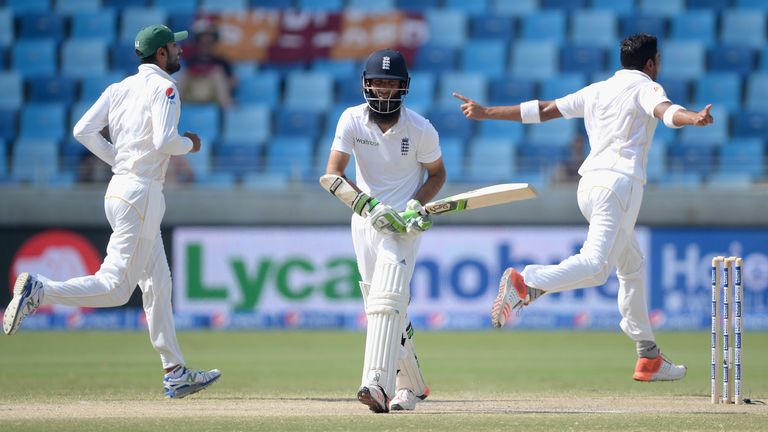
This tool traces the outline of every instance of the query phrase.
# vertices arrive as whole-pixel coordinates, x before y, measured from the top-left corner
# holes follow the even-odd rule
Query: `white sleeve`
[[[439,135],[433,126],[428,122],[420,138],[418,145],[417,160],[421,163],[430,163],[435,161],[441,157],[441,149],[439,143]]]
[[[179,135],[177,128],[180,114],[180,97],[175,85],[169,83],[168,88],[156,87],[153,91],[150,102],[151,118],[153,130],[153,145],[160,152],[171,155],[180,155],[188,153],[192,148],[193,144],[190,139]]]
[[[663,87],[659,84],[652,81],[643,87],[638,94],[638,100],[641,107],[649,116],[654,117],[654,109],[661,103],[666,102],[670,102]]]
[[[354,144],[350,126],[351,120],[350,110],[348,109],[343,112],[338,121],[332,145],[330,150],[334,150],[349,154],[353,154],[353,150]]]
[[[576,92],[555,100],[556,106],[565,119],[575,118],[583,118],[585,114],[585,103],[588,93],[591,89],[591,86],[587,86]]]
[[[104,138],[101,133],[104,127],[108,125],[109,107],[109,94],[110,88],[107,88],[100,96],[96,102],[91,106],[73,128],[73,134],[76,140],[82,144],[91,152],[99,158],[111,166],[114,165],[117,152],[115,146]]]

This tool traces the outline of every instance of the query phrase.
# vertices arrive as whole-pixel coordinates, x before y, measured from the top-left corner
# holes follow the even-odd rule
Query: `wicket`
[[[743,293],[742,275],[743,261],[741,257],[729,257],[717,256],[712,259],[711,280],[712,287],[711,306],[711,403],[736,404],[742,404],[742,369]],[[722,364],[722,399],[718,394],[718,379],[720,364]],[[722,353],[720,349],[720,333],[722,329]],[[733,350],[731,350],[731,330],[733,334]]]

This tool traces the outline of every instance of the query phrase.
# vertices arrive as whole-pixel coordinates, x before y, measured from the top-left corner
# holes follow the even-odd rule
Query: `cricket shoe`
[[[521,274],[513,268],[510,267],[505,270],[500,280],[498,294],[494,302],[491,315],[492,323],[494,327],[499,328],[503,327],[513,310],[519,309],[533,301],[545,293],[545,291],[536,288],[528,287],[525,283]]]
[[[165,395],[167,397],[177,399],[183,398],[189,395],[203,390],[217,381],[220,377],[221,373],[217,368],[209,371],[193,370],[181,366],[165,374],[163,380]]]
[[[395,395],[390,402],[389,408],[391,411],[408,410],[414,410],[416,406],[417,402],[426,398],[428,394],[428,389],[426,394],[421,397],[417,397],[410,389],[405,389],[405,388],[397,391]]]
[[[17,278],[14,287],[14,295],[7,307],[4,313],[3,322],[3,329],[6,335],[13,335],[18,329],[23,319],[27,316],[35,312],[40,305],[43,298],[43,283],[27,272],[23,272]]]
[[[686,376],[687,367],[683,365],[676,365],[667,358],[661,354],[655,358],[638,358],[633,376],[633,380],[646,382],[661,381],[673,381],[681,379]]]
[[[360,402],[368,406],[370,410],[376,413],[385,413],[389,412],[389,402],[385,393],[381,387],[377,385],[372,385],[368,386],[363,386],[358,390],[357,397]]]

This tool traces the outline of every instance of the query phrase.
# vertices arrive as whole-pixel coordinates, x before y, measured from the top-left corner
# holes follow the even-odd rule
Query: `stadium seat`
[[[17,131],[17,110],[0,107],[0,139],[1,139],[9,143],[16,139]]]
[[[126,75],[122,72],[118,71],[114,71],[106,74],[90,77],[81,81],[80,92],[80,96],[79,100],[91,104],[97,100],[109,85],[122,81]]]
[[[196,9],[191,11],[178,11],[166,8],[168,15],[168,26],[175,31],[186,30],[191,29],[197,16]],[[192,41],[181,42],[183,47],[185,43],[189,43]],[[159,4],[158,7],[162,7]]]
[[[589,45],[565,45],[560,48],[560,63],[562,71],[568,73],[578,73],[591,74],[601,72],[605,70],[605,50],[601,47]]]
[[[89,150],[71,136],[64,139],[60,151],[60,170],[64,172],[79,173],[83,159],[86,155],[91,154]]]
[[[174,15],[181,14],[195,14],[199,6],[198,0],[154,0],[152,6],[165,9],[169,16],[169,21]],[[189,29],[189,27],[175,27],[171,26],[175,31]]]
[[[336,77],[334,80],[335,94],[335,104],[343,104],[347,106],[356,105],[363,102],[362,83],[361,76],[354,74],[352,75]],[[409,88],[414,89],[413,83]]]
[[[766,17],[765,13],[756,13],[751,10],[738,10],[730,9],[724,11],[722,15],[720,39],[724,44],[745,46],[757,49],[764,48],[766,41],[765,37],[766,27]]]
[[[216,172],[232,173],[237,179],[248,173],[257,172],[261,172],[262,159],[261,152],[263,147],[254,145],[249,142],[244,143],[235,141],[228,141],[224,140],[215,148],[214,165]]]
[[[647,181],[654,182],[665,176],[667,171],[666,167],[667,163],[667,143],[663,140],[654,139],[648,152],[647,158],[646,169]]]
[[[247,173],[242,177],[241,183],[244,188],[253,189],[268,189],[273,191],[287,187],[290,182],[288,176],[277,174]]]
[[[660,39],[666,38],[665,21],[664,17],[654,14],[636,14],[634,13],[626,16],[621,16],[620,21],[620,38],[624,38],[628,36],[640,33],[645,33],[653,35]]]
[[[429,43],[434,45],[447,46],[457,48],[463,46],[467,39],[468,27],[467,17],[464,11],[447,9],[430,9],[425,12],[425,17],[429,30]]]
[[[670,146],[669,150],[668,159],[670,173],[696,173],[700,175],[704,175],[714,171],[716,167],[716,161],[715,154],[716,146],[708,145],[701,145],[703,143],[687,141],[679,141]]]
[[[687,8],[690,10],[705,10],[712,11],[718,13],[723,10],[731,6],[732,0],[687,0]]]
[[[11,68],[21,74],[25,79],[46,76],[52,76],[56,74],[58,58],[56,46],[56,42],[52,39],[19,39],[12,45],[12,57]]]
[[[720,150],[718,172],[723,173],[744,173],[748,175],[753,179],[763,177],[766,173],[765,165],[766,151],[763,141],[757,138],[730,139]]]
[[[687,79],[679,79],[663,77],[658,81],[664,89],[669,99],[674,103],[686,106],[688,106],[692,100],[690,85],[690,81]]]
[[[460,110],[454,107],[440,108],[434,109],[426,116],[433,125],[441,137],[450,137],[460,139],[465,142],[473,135],[475,123],[467,120]]]
[[[95,11],[75,12],[71,18],[71,37],[79,39],[97,39],[109,44],[114,42],[116,35],[117,22],[115,10],[111,9],[103,9]]]
[[[0,71],[0,87],[3,91],[0,91],[0,109],[15,109],[20,108],[23,103],[24,88],[22,76],[11,69],[10,71]]]
[[[140,61],[139,57],[135,54],[134,41],[126,41],[114,43],[109,50],[110,54],[110,69],[114,71],[119,71],[125,74],[134,74],[137,72]]]
[[[746,85],[746,106],[748,109],[768,111],[768,73],[756,73],[749,76]]]
[[[666,17],[671,17],[682,13],[685,9],[685,0],[639,0],[639,12],[643,14],[656,15]]]
[[[735,6],[740,9],[755,10],[764,12],[768,10],[768,4],[763,0],[735,0]]]
[[[662,188],[676,188],[692,190],[701,186],[703,179],[703,175],[698,172],[669,172],[655,182],[655,186]]]
[[[716,107],[722,107],[735,112],[741,104],[741,80],[738,74],[725,72],[721,73],[712,72],[699,78],[696,83],[694,95],[694,106],[703,108],[707,103],[711,103]],[[766,92],[763,96],[768,99],[768,86]],[[765,101],[765,106],[768,107],[768,101]]]
[[[619,15],[628,15],[634,12],[635,10],[634,0],[592,0],[591,5],[592,8],[598,10],[610,10],[614,12]]]
[[[751,188],[755,177],[743,172],[728,172],[716,171],[718,172],[711,173],[706,176],[707,186],[709,188],[719,188],[740,189]]]
[[[708,46],[712,45],[716,39],[716,18],[715,14],[712,10],[700,9],[695,10],[690,10],[672,17],[671,37],[676,40],[693,41],[699,41]]]
[[[65,1],[56,1],[56,12],[65,15],[69,15],[71,16],[83,12],[95,12],[103,9],[101,0],[67,0]],[[102,10],[110,10],[106,8]]]
[[[504,40],[496,39],[478,39],[469,41],[461,50],[462,54],[461,59],[461,70],[473,73],[482,73],[489,78],[501,76],[506,70],[508,63],[508,55],[507,44]]]
[[[68,39],[63,43],[61,51],[62,58],[61,71],[64,75],[77,78],[83,79],[106,74],[108,69],[107,47],[105,42],[95,39]]]
[[[522,17],[522,30],[521,39],[529,41],[546,41],[558,43],[564,42],[566,38],[566,16],[565,12],[558,10],[543,10]]]
[[[59,103],[29,103],[24,106],[21,111],[20,126],[20,138],[39,140],[61,140],[65,134],[65,112],[64,105]]]
[[[687,127],[680,130],[680,139],[686,142],[695,143],[701,145],[722,145],[728,140],[729,134],[730,117],[728,109],[722,105],[712,105],[711,114],[715,120],[712,124],[706,127]],[[688,107],[692,110],[699,110],[704,108],[703,104]]]
[[[746,111],[734,117],[734,127],[733,131],[735,137],[756,137],[764,140],[768,140],[768,111]]]
[[[59,169],[58,164],[58,146],[56,140],[22,138],[16,141],[12,149],[11,162],[11,177],[14,181],[21,182],[30,182],[36,184],[45,184],[54,179],[58,174]]]
[[[753,71],[755,63],[755,50],[746,46],[726,45],[715,45],[708,48],[709,68],[712,71],[725,72],[736,72],[743,76],[747,75]]]
[[[321,113],[295,108],[284,108],[276,111],[275,116],[275,135],[283,137],[293,137],[304,136],[309,138],[313,141],[317,139],[321,132],[322,118]]]
[[[179,133],[183,134],[186,130],[195,133],[209,141],[217,140],[221,132],[221,127],[220,110],[217,104],[186,104],[182,107],[178,129]]]
[[[236,185],[237,179],[234,173],[227,171],[216,171],[214,170],[204,177],[195,179],[195,183],[196,187],[205,189],[226,190],[232,190]],[[245,176],[248,176],[246,172]]]
[[[511,121],[483,121],[478,124],[477,138],[502,139],[510,139],[515,142],[519,142],[523,139],[524,128],[522,123]]]
[[[577,73],[562,73],[556,77],[542,81],[538,99],[545,100],[552,100],[563,97],[569,94],[577,91],[584,87],[587,83],[583,74]]]
[[[69,77],[59,75],[59,76],[40,78],[29,84],[29,102],[58,102],[63,103],[66,107],[75,102],[77,96],[76,92],[77,84],[75,80]],[[1,83],[0,86],[1,88],[5,89]]]
[[[610,48],[615,49],[617,40],[618,26],[617,18],[614,12],[607,10],[576,10],[571,16],[571,39],[575,44],[592,45],[598,46],[604,48]]]
[[[63,16],[49,11],[43,12],[32,12],[20,14],[18,18],[18,26],[17,35],[21,38],[29,39],[38,38],[53,38],[57,40],[63,39],[65,35],[65,24]]]
[[[539,0],[517,0],[513,1],[503,0],[492,0],[490,9],[493,15],[498,15],[520,17],[528,15],[537,11],[539,7]]]
[[[426,110],[430,109],[435,99],[436,79],[433,73],[426,71],[415,71],[411,73],[411,80],[409,88],[409,92],[404,101],[408,107],[419,107]],[[353,104],[363,103],[362,95],[358,92],[358,98],[357,102],[353,102]]]
[[[290,108],[298,108],[319,111],[324,111],[331,107],[333,103],[333,78],[329,74],[299,71],[290,72],[286,77],[286,86],[284,104]]]
[[[135,7],[125,7],[120,16],[120,41],[134,43],[137,33],[143,28],[160,23],[165,23],[168,15],[164,9],[157,8]]]
[[[542,9],[554,9],[567,11],[568,13],[572,13],[586,7],[586,0],[542,0],[540,5]]]
[[[200,0],[199,9],[205,13],[245,13],[248,8],[248,4],[247,0]]]
[[[189,153],[183,156],[187,161],[194,175],[194,182],[198,182],[202,181],[211,174],[212,170],[213,151],[214,147],[212,139],[201,136],[201,142],[200,151],[193,153]]]
[[[279,9],[284,9],[287,7],[292,7],[294,2],[293,0],[250,0],[250,7],[253,8]]]
[[[390,11],[395,9],[396,5],[394,0],[347,0],[347,8],[353,10],[374,12]]]
[[[448,137],[440,139],[440,143],[443,161],[446,171],[447,177],[453,181],[461,179],[464,174],[464,160],[465,156],[464,141],[455,138]]]
[[[489,4],[490,0],[475,0],[471,1],[461,0],[444,0],[445,7],[449,9],[460,10],[469,15],[480,15],[487,14],[490,8]]]
[[[421,71],[435,72],[438,73],[449,70],[453,70],[457,63],[457,50],[451,47],[434,45],[430,44],[425,44],[420,47],[415,55],[414,69]]]
[[[531,141],[544,142],[554,145],[560,145],[567,148],[570,142],[576,134],[577,130],[577,123],[581,120],[575,119],[557,119],[549,121],[540,123],[541,124],[525,125],[526,138]]]
[[[470,182],[487,183],[498,183],[509,182],[516,173],[516,147],[514,142],[509,139],[491,139],[479,138],[471,141],[469,148],[469,153],[464,177]]]
[[[264,173],[269,174],[282,174],[296,180],[301,180],[309,176],[313,166],[314,142],[311,138],[297,136],[285,137],[276,135],[268,144],[266,148],[266,160]]]
[[[142,8],[150,6],[150,0],[103,0],[103,6],[114,9],[118,10],[122,10],[126,8],[135,8],[137,7]]]
[[[540,41],[536,42],[525,41],[521,41],[516,43],[511,56],[512,62],[511,66],[512,74],[525,79],[540,80],[551,78],[558,73],[558,45],[553,42]]]
[[[13,14],[11,10],[7,8],[0,7],[0,46],[8,46],[12,44],[15,35],[14,30],[14,18]]]
[[[695,79],[704,74],[705,60],[704,44],[697,42],[683,42],[669,41],[661,46],[661,57],[663,60],[660,77],[665,78],[672,78]]]
[[[249,144],[255,147],[260,145],[270,137],[272,133],[271,120],[271,109],[266,105],[254,104],[252,105],[241,105],[224,111],[224,125],[222,133],[222,137],[225,141]]]
[[[235,99],[238,104],[249,104],[258,103],[265,104],[271,107],[275,107],[279,105],[281,96],[280,90],[281,86],[281,81],[280,74],[275,71],[262,71],[252,75],[240,76],[238,85],[235,91]]]
[[[569,157],[569,149],[568,142],[564,142],[543,140],[528,140],[519,146],[517,158],[519,171],[525,173],[545,173],[549,175],[553,174],[554,170],[565,163]]]
[[[318,11],[335,12],[343,9],[344,4],[344,0],[298,0],[298,9],[303,10],[314,11]]]
[[[310,68],[311,71],[330,75],[335,78],[352,76],[361,74],[362,68],[361,66],[360,68],[355,60],[347,59],[334,59],[320,58],[313,61]]]
[[[14,14],[19,15],[30,12],[48,12],[52,9],[50,0],[6,0],[5,4]]]
[[[483,39],[499,39],[503,41],[508,41],[515,38],[515,20],[507,16],[499,15],[482,14],[484,15],[471,15],[469,19],[470,36],[470,40]],[[465,0],[461,0],[462,3],[467,3],[474,4],[474,2],[468,2]]]
[[[442,107],[448,109],[452,108],[457,109],[462,102],[451,95],[454,91],[477,101],[482,104],[487,104],[488,99],[487,94],[487,82],[486,77],[480,73],[446,72],[440,77],[437,94],[437,103]]]
[[[500,78],[491,79],[489,83],[489,88],[494,90],[490,92],[490,103],[493,105],[507,105],[518,104],[528,100],[535,99],[535,85],[533,81],[529,79],[520,78],[515,76],[505,76]]]
[[[4,182],[9,176],[9,171],[7,157],[8,152],[6,142],[4,139],[0,138],[0,183]]]

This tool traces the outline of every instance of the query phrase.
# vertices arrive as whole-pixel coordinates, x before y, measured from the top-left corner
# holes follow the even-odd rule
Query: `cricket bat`
[[[492,206],[534,198],[537,196],[535,189],[527,183],[508,183],[490,186],[462,193],[435,201],[427,203],[424,207],[425,214],[432,214],[436,215]],[[409,210],[400,214],[407,220],[418,215],[417,211]]]

